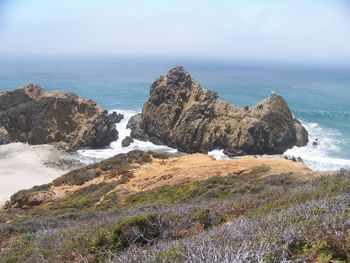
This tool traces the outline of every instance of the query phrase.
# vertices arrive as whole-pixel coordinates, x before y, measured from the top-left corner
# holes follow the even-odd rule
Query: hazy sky
[[[248,59],[318,63],[350,63],[350,5],[347,0],[228,0],[0,0],[0,54],[72,54],[83,55],[90,54],[97,55],[102,54],[146,56],[150,55],[194,57],[226,59]]]

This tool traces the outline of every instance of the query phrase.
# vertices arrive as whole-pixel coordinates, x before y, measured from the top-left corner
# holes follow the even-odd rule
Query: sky
[[[230,0],[95,0],[0,0],[0,55],[99,55],[134,56],[171,56],[235,60],[253,60],[280,61],[322,64],[350,64],[350,1],[344,0]]]

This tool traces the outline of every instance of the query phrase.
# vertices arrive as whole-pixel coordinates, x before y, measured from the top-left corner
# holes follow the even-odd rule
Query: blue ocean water
[[[286,154],[301,156],[312,169],[337,169],[350,166],[350,68],[338,68],[267,64],[241,63],[183,59],[170,59],[99,57],[31,57],[20,58],[8,57],[0,59],[0,90],[9,90],[23,85],[27,83],[38,83],[48,90],[58,89],[73,92],[83,97],[93,99],[106,109],[122,111],[128,115],[141,110],[143,103],[147,99],[150,85],[159,75],[164,74],[172,67],[176,65],[183,65],[201,85],[208,89],[217,91],[220,97],[233,104],[241,106],[252,105],[270,95],[273,90],[284,97],[295,115],[300,118],[310,133],[311,142],[307,147],[289,149]],[[317,147],[312,146],[312,141],[317,138],[320,142]]]

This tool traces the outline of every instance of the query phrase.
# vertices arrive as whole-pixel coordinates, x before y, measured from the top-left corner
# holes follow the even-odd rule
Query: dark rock
[[[127,128],[131,130],[131,137],[133,138],[137,138],[141,140],[146,141],[150,139],[148,137],[140,127],[141,117],[142,116],[141,114],[137,114],[137,115],[131,117],[127,125]]]
[[[67,149],[73,149],[81,147],[87,147],[98,148],[106,146],[118,138],[118,133],[114,124],[111,124],[107,112],[90,100],[85,100],[72,93],[64,94],[60,92],[47,93],[40,87],[31,84],[15,90],[3,93],[0,96],[0,144],[18,141],[33,144],[57,143],[60,146]]]
[[[49,161],[42,163],[47,167],[63,170],[69,170],[78,169],[83,167],[87,165],[77,159],[69,159],[61,158],[55,161]]]
[[[287,160],[289,160],[293,162],[299,162],[304,163],[303,159],[299,156],[300,157],[290,156],[285,156],[284,154],[283,158]]]
[[[207,152],[211,150],[221,148],[227,155],[232,156],[251,154],[280,154],[294,146],[305,146],[308,141],[308,132],[292,114],[283,98],[275,94],[252,107],[240,108],[232,105],[219,98],[217,94],[203,88],[181,67],[175,67],[165,76],[161,76],[151,86],[149,99],[144,105],[142,113],[130,119],[128,126],[131,130],[131,137],[142,140],[149,140],[154,143],[167,145],[187,153],[200,152]]]
[[[129,136],[128,136],[124,138],[121,144],[122,144],[122,147],[126,147],[131,146],[129,145],[135,141]]]
[[[110,124],[114,124],[118,123],[122,120],[124,119],[124,115],[120,113],[112,112],[114,113],[112,113],[108,115],[108,119]]]

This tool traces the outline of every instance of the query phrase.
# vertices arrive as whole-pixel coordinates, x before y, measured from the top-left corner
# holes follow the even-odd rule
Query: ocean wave
[[[223,150],[215,149],[217,150],[213,150],[207,153],[209,154],[207,155],[211,156],[217,160],[226,160],[233,159],[231,158],[225,154]]]
[[[318,110],[312,110],[301,109],[297,110],[294,110],[294,113],[299,116],[304,116],[317,118],[334,119],[349,119],[350,117],[350,112],[344,111],[338,111]]]
[[[114,156],[121,153],[126,153],[132,150],[136,150],[137,149],[147,151],[152,151],[157,152],[162,154],[177,155],[183,155],[175,149],[162,145],[156,145],[150,142],[135,140],[130,146],[126,147],[122,147],[121,143],[125,137],[130,136],[131,130],[126,128],[127,124],[131,117],[139,113],[138,111],[128,110],[120,110],[116,109],[108,111],[111,113],[114,112],[120,113],[124,115],[124,117],[122,121],[116,124],[116,127],[119,133],[119,139],[111,143],[109,148],[103,149],[92,149],[78,150],[78,158],[86,164],[91,164]]]
[[[302,123],[307,130],[309,134],[309,142],[306,146],[302,147],[294,147],[283,154],[290,157],[301,157],[307,166],[314,170],[338,170],[343,168],[350,169],[350,160],[347,159],[337,158],[337,154],[342,151],[342,147],[345,143],[341,133],[337,130],[323,127],[316,123],[312,123],[302,122]],[[317,145],[314,145],[314,143],[317,139]]]
[[[302,123],[307,130],[309,134],[309,141],[308,145],[301,147],[294,147],[286,151],[283,155],[290,157],[298,157],[302,158],[304,162],[310,169],[315,170],[323,171],[334,170],[338,170],[343,168],[350,169],[350,160],[346,159],[338,158],[334,157],[338,153],[342,151],[342,146],[346,144],[341,134],[338,130],[325,128],[316,123],[312,123],[302,122]],[[232,159],[223,153],[223,150],[215,150],[207,153],[212,156],[218,160],[223,160]],[[317,140],[318,144],[317,146],[312,144]],[[266,155],[261,156],[256,157],[270,157]]]

